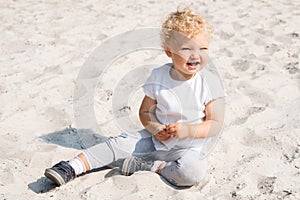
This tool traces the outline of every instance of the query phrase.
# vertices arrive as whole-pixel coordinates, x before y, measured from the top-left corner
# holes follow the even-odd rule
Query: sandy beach
[[[16,0],[0,2],[0,129],[0,199],[6,200],[25,199],[63,199],[67,200],[82,199],[124,200],[141,199],[163,200],[168,199],[184,200],[215,199],[244,199],[248,200],[261,199],[300,199],[300,70],[299,66],[300,44],[300,2],[295,0],[268,1],[264,0],[244,1],[159,1],[155,0],[141,1],[128,0],[96,1],[21,1]],[[114,99],[118,99],[117,87],[127,74],[142,66],[158,66],[169,61],[161,49],[130,49],[124,54],[112,59],[109,66],[100,74],[94,74],[96,82],[90,106],[94,113],[97,125],[89,130],[77,123],[80,118],[75,95],[85,95],[86,91],[78,88],[78,76],[95,51],[107,53],[107,49],[101,48],[105,41],[113,41],[126,32],[146,28],[159,28],[167,14],[179,7],[189,6],[207,19],[215,27],[209,54],[220,76],[227,95],[226,100],[226,117],[222,135],[208,158],[209,163],[208,174],[202,182],[188,189],[173,188],[156,174],[148,172],[140,172],[128,177],[120,175],[116,169],[105,168],[97,170],[80,177],[65,185],[57,187],[43,175],[45,168],[49,167],[61,160],[67,160],[77,155],[82,149],[103,141],[103,136],[117,136],[120,132],[113,107]],[[119,108],[121,118],[123,112],[130,112],[134,128],[142,127],[137,118],[137,110],[142,97],[138,89],[131,99],[132,106]],[[130,90],[130,85],[124,88]]]

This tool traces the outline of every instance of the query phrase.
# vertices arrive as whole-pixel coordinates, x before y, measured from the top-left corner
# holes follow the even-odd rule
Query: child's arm
[[[157,104],[156,100],[154,100],[147,96],[145,96],[140,107],[139,114],[140,120],[143,125],[150,133],[154,135],[157,140],[162,141],[168,140],[171,136],[171,134],[167,134],[166,131],[166,126],[160,123],[159,122],[156,117],[155,112],[156,104]]]
[[[206,106],[205,110],[206,116],[205,120],[203,123],[188,125],[190,124],[176,123],[175,123],[167,125],[167,132],[173,135],[174,137],[179,138],[184,138],[188,137],[193,138],[204,138],[212,136],[218,134],[221,130],[223,124],[224,118],[225,106],[225,102],[224,98],[220,98],[209,102]]]

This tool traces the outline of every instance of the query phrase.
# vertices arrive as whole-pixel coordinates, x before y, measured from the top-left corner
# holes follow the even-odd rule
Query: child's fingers
[[[162,133],[155,135],[155,138],[160,141],[165,141],[167,140],[172,136],[168,134],[162,132]]]
[[[176,133],[177,131],[177,127],[175,126],[169,126],[167,130],[168,133]]]
[[[172,132],[170,133],[175,132],[176,132],[176,127],[172,127],[168,129],[168,132]]]
[[[165,131],[166,128],[165,125],[161,125],[156,127],[156,131],[159,133],[160,132]]]
[[[174,128],[176,128],[178,125],[178,123],[175,123],[167,125],[167,129]]]

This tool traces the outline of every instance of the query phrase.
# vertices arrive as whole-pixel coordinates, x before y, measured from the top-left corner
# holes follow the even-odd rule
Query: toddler
[[[59,185],[65,184],[79,175],[90,170],[108,165],[121,160],[120,172],[127,176],[141,170],[154,172],[159,174],[174,186],[192,186],[200,181],[206,175],[207,161],[203,154],[203,147],[207,139],[217,135],[221,130],[224,118],[224,94],[219,81],[214,74],[204,69],[208,62],[208,52],[212,29],[208,23],[202,18],[187,8],[183,10],[171,13],[163,23],[161,34],[161,43],[166,55],[173,61],[154,69],[147,81],[142,87],[145,94],[139,110],[139,118],[145,129],[132,133],[123,133],[116,137],[110,137],[106,142],[98,144],[85,150],[74,158],[68,161],[62,161],[45,171],[45,176]]]

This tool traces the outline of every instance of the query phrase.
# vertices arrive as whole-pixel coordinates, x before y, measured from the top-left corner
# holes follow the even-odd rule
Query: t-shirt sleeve
[[[155,82],[155,74],[154,69],[151,74],[148,78],[145,84],[142,86],[144,94],[152,99],[156,100],[156,94],[155,87],[156,89]]]
[[[206,69],[203,69],[202,71],[203,85],[203,100],[205,105],[209,103],[211,101],[218,98],[222,98],[226,96],[220,79],[218,75],[219,74],[217,74]]]

